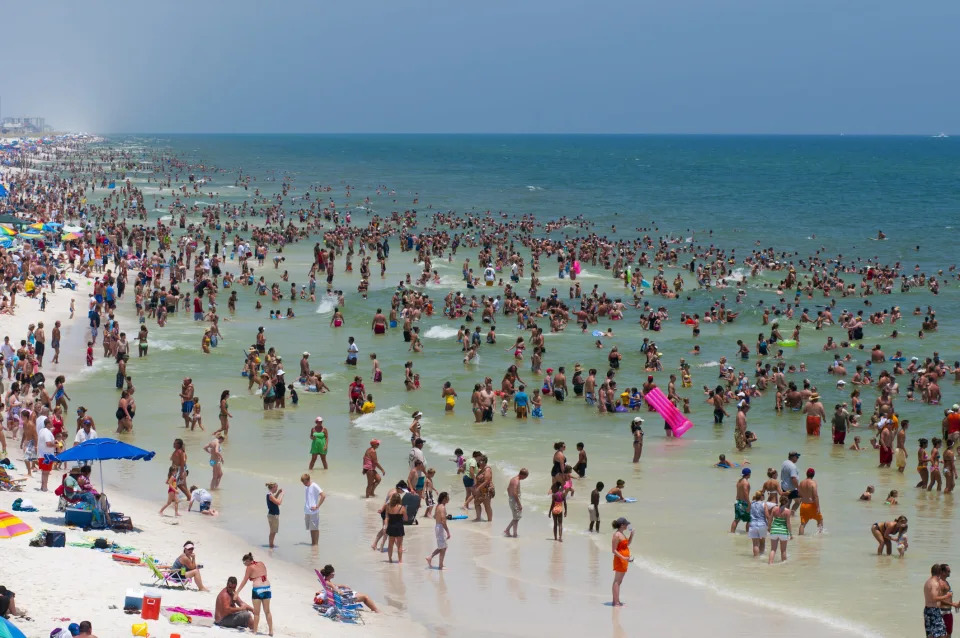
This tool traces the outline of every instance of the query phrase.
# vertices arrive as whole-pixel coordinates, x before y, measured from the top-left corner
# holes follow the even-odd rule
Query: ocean
[[[332,302],[283,301],[275,307],[297,313],[293,320],[268,321],[269,296],[257,313],[253,290],[238,286],[238,314],[229,316],[221,294],[224,341],[207,357],[198,351],[203,328],[183,312],[161,329],[150,319],[150,355],[130,362],[139,407],[131,442],[159,452],[154,463],[116,465],[107,482],[163,503],[166,462],[174,436],[186,440],[194,482],[202,486],[210,480],[202,447],[216,427],[217,399],[230,388],[232,420],[216,523],[259,546],[265,539],[263,482],[274,478],[289,487],[290,543],[282,542],[276,556],[318,567],[325,561],[300,542],[298,477],[309,461],[309,430],[319,414],[331,432],[330,471],[312,473],[334,500],[355,501],[363,493],[360,460],[369,438],[380,437],[387,484],[405,476],[411,412],[423,410],[427,463],[438,470],[436,485],[462,503],[463,491],[451,460],[454,448],[484,451],[495,467],[498,492],[494,525],[469,531],[479,558],[473,568],[501,575],[528,563],[493,569],[506,516],[506,479],[523,466],[532,472],[523,489],[531,510],[525,543],[547,543],[546,495],[554,441],[564,440],[573,461],[576,442],[584,442],[590,460],[586,479],[575,481],[567,543],[590,548],[582,553],[566,546],[564,585],[544,566],[537,575],[551,592],[544,604],[564,608],[582,587],[605,595],[609,587],[609,520],[623,513],[640,532],[634,550],[641,573],[661,575],[693,587],[794,615],[819,619],[858,635],[914,634],[930,563],[946,561],[958,548],[954,496],[915,490],[916,471],[877,470],[877,453],[869,448],[859,453],[831,445],[828,425],[820,438],[807,437],[798,413],[775,414],[772,394],[754,400],[747,425],[760,439],[745,455],[733,448],[733,408],[728,425],[714,426],[701,386],[715,387],[720,356],[735,361],[737,338],[752,346],[762,328],[758,306],[774,304],[779,273],[764,273],[745,282],[743,304],[734,303],[737,288],[698,290],[687,271],[685,298],[665,302],[672,318],[656,336],[665,371],[654,376],[662,388],[682,357],[693,362],[693,387],[679,392],[690,399],[694,429],[680,440],[664,438],[656,415],[643,412],[647,437],[641,464],[631,465],[630,414],[601,415],[578,400],[544,402],[545,419],[520,423],[511,416],[475,426],[469,407],[470,389],[486,375],[498,381],[513,358],[507,347],[523,332],[507,317],[497,316],[498,345],[481,347],[479,364],[465,366],[454,334],[461,323],[436,315],[421,322],[425,353],[410,353],[397,330],[375,339],[368,325],[376,307],[388,308],[398,280],[421,269],[394,239],[385,279],[374,270],[368,301],[355,294],[359,272],[345,273],[340,259],[334,286],[346,290],[345,327],[331,328]],[[363,225],[368,215],[415,209],[422,225],[438,210],[459,214],[532,215],[539,220],[584,216],[599,235],[629,238],[647,234],[736,250],[738,262],[754,248],[773,247],[794,263],[811,255],[903,263],[905,272],[945,270],[939,296],[917,288],[892,298],[838,299],[837,309],[874,311],[899,304],[905,317],[895,341],[889,325],[866,327],[864,342],[912,356],[960,359],[960,297],[954,272],[955,229],[960,222],[960,140],[917,137],[302,135],[112,136],[103,144],[139,155],[162,151],[208,168],[191,171],[208,179],[202,196],[183,196],[184,203],[251,201],[254,189],[276,196],[285,177],[294,187],[284,205],[294,211],[308,186],[332,186],[329,198]],[[802,451],[801,468],[816,467],[826,531],[793,540],[784,566],[752,559],[746,534],[729,534],[737,471],[714,469],[718,453],[752,465],[756,490],[767,467],[778,468],[791,448]],[[352,569],[349,581],[394,601],[442,635],[454,629],[458,608],[437,603],[448,595],[407,595],[406,584],[366,560],[377,520],[370,502],[365,520],[323,522],[353,530],[356,545],[333,550]],[[261,325],[294,379],[303,350],[331,388],[331,394],[300,393],[300,406],[265,413],[240,374],[243,354]],[[543,368],[579,363],[605,371],[608,347],[616,344],[624,357],[618,385],[640,386],[646,376],[638,350],[645,333],[630,310],[624,321],[596,325],[616,332],[598,351],[593,337],[574,328],[548,336]],[[818,332],[806,325],[798,349],[787,352],[787,364],[806,364],[808,371],[787,376],[817,385],[827,410],[848,396],[825,371],[832,354],[820,350],[827,336],[846,335],[836,326]],[[67,383],[74,403],[92,408],[101,435],[111,435],[117,394],[112,363],[101,362]],[[905,560],[877,558],[869,526],[901,514],[910,518],[910,547]],[[588,538],[586,504],[595,480],[612,486],[619,478],[636,504],[602,506],[603,534]],[[688,355],[695,342],[677,320],[681,312],[701,313],[720,300],[742,312],[732,325],[703,324],[700,357]],[[279,270],[269,260],[257,273],[273,283],[287,269],[290,283],[306,284],[314,238],[285,248]],[[901,399],[896,410],[911,422],[908,450],[915,459],[916,438],[939,435],[942,408]],[[177,396],[183,376],[194,378],[208,433],[183,432]],[[476,262],[476,251],[463,248],[448,262],[434,261],[442,282],[427,286],[439,309],[448,290],[464,290],[459,271],[465,256]],[[346,388],[354,373],[362,374],[379,409],[356,419],[347,415]],[[628,297],[622,283],[598,266],[585,264],[580,283]],[[144,172],[127,175],[146,192],[151,223],[169,213],[169,190],[161,201]],[[941,330],[918,339],[919,320],[912,309],[934,305]],[[563,299],[571,283],[558,278],[553,260],[544,260],[540,274],[545,290],[557,286]],[[445,415],[439,389],[448,379],[461,395],[455,413]],[[402,369],[411,359],[423,382],[419,392],[404,391]],[[137,333],[131,298],[125,298],[119,315],[128,335]],[[348,335],[361,347],[358,370],[343,365]],[[372,384],[367,356],[375,351],[384,370],[384,383]],[[960,399],[952,378],[942,384],[946,406]],[[856,500],[868,483],[877,486],[872,504]],[[520,374],[534,388],[543,380],[530,373],[528,357]],[[240,171],[255,178],[248,191],[234,183]],[[882,504],[889,489],[900,490],[900,506]],[[820,297],[802,300],[813,311],[829,302]],[[877,392],[867,387],[862,400],[868,412]],[[571,225],[550,234],[556,239],[579,232]],[[882,228],[889,240],[871,241]],[[869,352],[851,352],[862,363]],[[480,591],[496,588],[481,579]],[[668,281],[680,271],[666,267]]]

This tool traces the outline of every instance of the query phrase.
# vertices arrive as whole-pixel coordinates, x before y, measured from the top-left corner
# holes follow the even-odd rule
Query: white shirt
[[[54,454],[56,451],[54,443],[56,441],[52,431],[47,428],[43,428],[43,430],[38,433],[38,446],[37,451],[39,456],[41,457],[46,454]]]
[[[91,428],[89,434],[87,433],[81,428],[76,435],[74,443],[76,444],[80,444],[92,439],[99,438],[95,430],[96,429]]]
[[[37,417],[36,422],[36,427],[38,438],[45,429],[46,420],[47,422],[48,417],[42,415]]]
[[[198,504],[211,503],[212,501],[212,497],[208,491],[202,488],[197,488],[191,495],[191,501]]]
[[[420,460],[426,469],[426,464],[424,455],[421,448],[413,447],[409,453],[408,458],[409,468],[413,469],[417,460]]]
[[[322,489],[315,483],[311,483],[305,490],[305,499],[304,514],[312,515],[318,512],[320,496],[322,493]]]

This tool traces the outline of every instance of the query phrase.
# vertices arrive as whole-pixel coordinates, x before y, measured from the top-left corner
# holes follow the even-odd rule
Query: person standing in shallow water
[[[326,458],[328,447],[328,431],[323,422],[323,418],[318,416],[315,420],[315,423],[310,433],[311,447],[311,458],[308,469],[313,470],[316,461],[319,456],[324,470],[329,469]]]
[[[279,523],[280,507],[283,501],[283,491],[276,482],[271,482],[266,484],[268,491],[266,495],[268,528],[269,529],[268,548],[275,548],[275,538],[279,529]]]
[[[634,531],[629,521],[625,517],[621,517],[612,522],[612,526],[615,531],[612,538],[613,565],[614,577],[612,587],[612,607],[623,606],[620,596],[621,585],[626,574],[629,566],[634,560],[630,553],[630,546],[634,537]]]
[[[476,514],[474,521],[481,522],[481,507],[486,511],[488,522],[492,522],[492,500],[495,495],[492,474],[492,469],[488,464],[488,459],[486,455],[481,455],[478,460],[478,472],[474,489],[474,502]]]
[[[377,450],[381,442],[377,439],[370,440],[370,446],[364,454],[362,464],[362,472],[366,477],[367,482],[365,498],[370,498],[375,496],[375,490],[385,474],[385,470],[378,461]]]

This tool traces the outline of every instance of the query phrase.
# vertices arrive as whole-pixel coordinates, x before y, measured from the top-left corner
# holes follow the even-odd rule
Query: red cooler
[[[159,592],[144,592],[143,601],[141,614],[141,618],[147,620],[155,620],[159,619],[161,603],[161,598]]]

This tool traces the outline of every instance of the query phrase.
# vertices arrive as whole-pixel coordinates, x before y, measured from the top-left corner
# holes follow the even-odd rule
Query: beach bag
[[[52,547],[61,548],[65,547],[66,541],[66,536],[64,532],[47,530],[45,536],[45,547]]]
[[[108,549],[109,545],[108,541],[104,538],[97,538],[94,542],[93,547],[97,549]]]
[[[115,531],[133,531],[134,528],[130,517],[115,514],[111,514],[112,523],[111,528]]]

